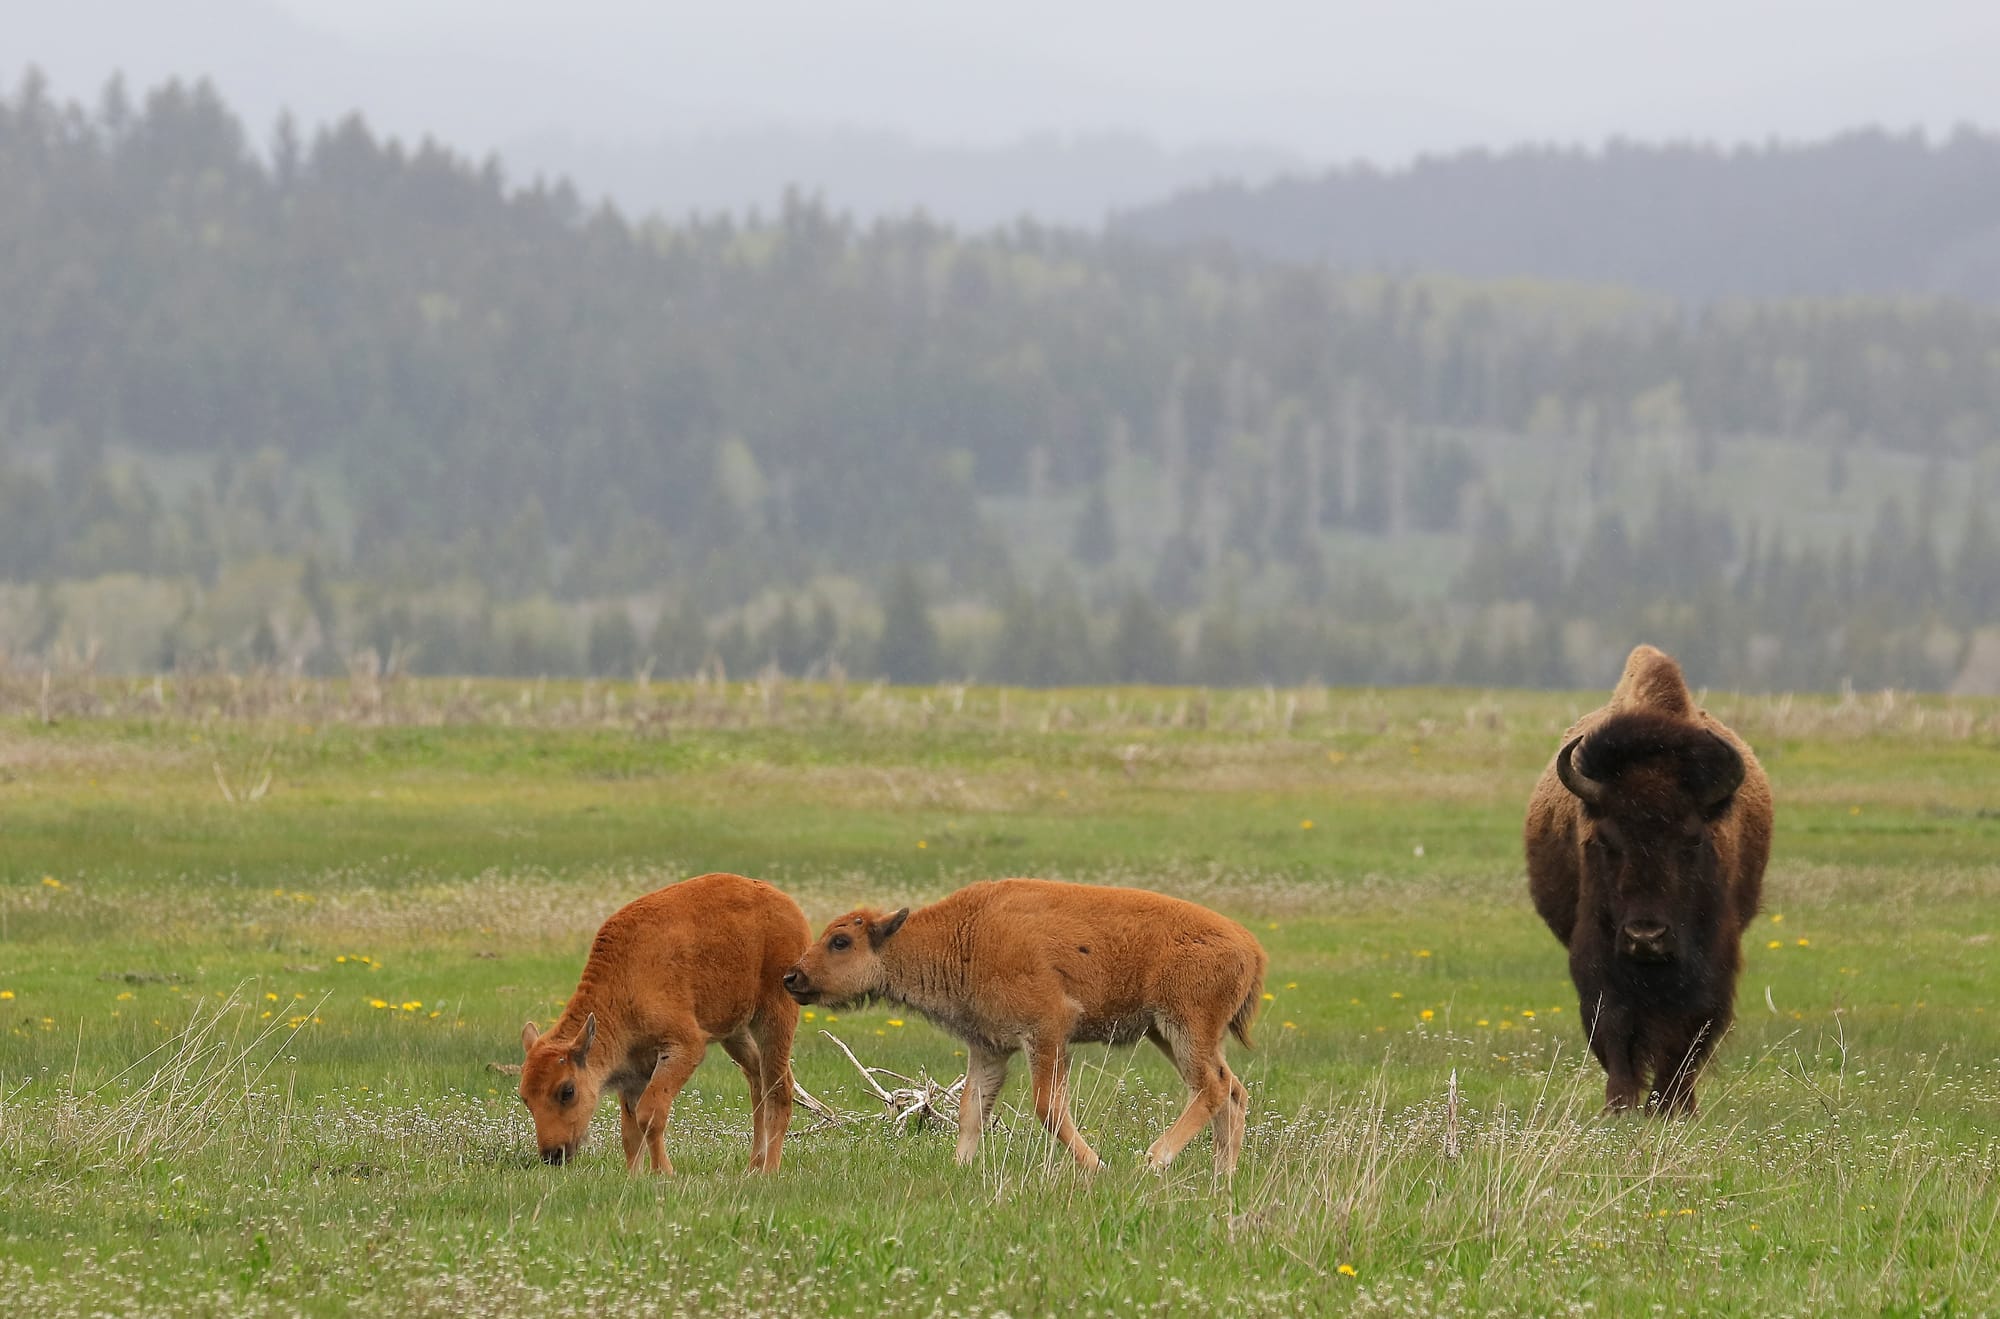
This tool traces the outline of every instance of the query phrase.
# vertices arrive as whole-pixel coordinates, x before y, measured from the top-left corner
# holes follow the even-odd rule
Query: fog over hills
[[[1128,130],[1034,126],[945,139],[920,124],[868,126],[864,118],[794,116],[704,99],[699,90],[651,82],[631,63],[553,69],[529,56],[500,49],[473,54],[420,41],[356,40],[262,0],[181,0],[137,7],[124,0],[72,0],[28,16],[0,77],[10,86],[32,63],[63,97],[91,101],[115,73],[135,91],[174,78],[208,78],[244,118],[255,141],[286,111],[308,127],[363,112],[371,124],[412,141],[430,136],[473,155],[497,154],[510,178],[569,178],[588,198],[604,197],[632,214],[774,210],[790,188],[867,219],[923,212],[963,228],[987,228],[1030,216],[1044,222],[1096,228],[1115,208],[1130,207],[1221,179],[1261,181],[1312,163],[1300,152],[1269,146],[1193,142],[1165,146],[1153,135]]]
[[[0,81],[13,82],[30,63],[46,70],[59,96],[91,100],[115,71],[138,90],[170,78],[210,78],[260,143],[287,107],[308,127],[359,111],[379,131],[505,160],[511,178],[560,174],[634,212],[774,208],[788,185],[866,218],[915,210],[977,228],[1019,216],[1093,227],[1106,215],[1224,180],[1251,187],[1353,161],[1389,169],[1423,156],[1553,142],[1812,140],[1867,122],[1944,134],[1960,120],[2000,124],[2000,87],[1985,68],[2000,38],[2000,7],[1918,0],[1890,9],[1842,10],[1781,0],[1748,8],[1721,0],[1687,0],[1668,11],[1565,0],[1443,0],[1421,7],[1352,0],[1303,7],[1285,0],[1243,0],[1229,6],[1106,0],[1084,7],[1032,0],[988,11],[890,0],[746,0],[727,6],[575,0],[559,9],[522,0],[1,0]]]
[[[1424,160],[1405,170],[1346,169],[1254,187],[1220,184],[1119,216],[1113,227],[1120,232],[1169,243],[1212,243],[1285,261],[1323,261],[1348,269],[1448,271],[1480,278],[1528,276],[1636,286],[1689,298],[1904,292],[2000,301],[2000,137],[1965,128],[1942,140],[1870,130],[1812,144],[1722,149],[1707,146],[1615,144],[1601,151],[1525,148],[1503,153],[1472,152]]]

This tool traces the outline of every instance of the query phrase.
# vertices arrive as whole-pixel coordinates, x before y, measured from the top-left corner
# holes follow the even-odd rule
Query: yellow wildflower
[[[1300,828],[1303,830],[1311,830],[1314,826],[1313,821],[1309,819],[1305,819],[1300,822]]]
[[[1428,1008],[1422,1010],[1420,1014],[1420,1019],[1427,1022],[1433,1019],[1435,1014],[1433,1010]]]
[[[900,1028],[905,1025],[905,1020],[898,1018],[892,1018],[887,1020],[887,1025],[891,1027]]]
[[[61,881],[49,875],[45,875],[41,880],[42,886],[53,889],[61,889],[65,886]]]
[[[1767,949],[1775,950],[1782,947],[1782,941],[1773,939],[1767,942]]]
[[[1338,1266],[1337,1271],[1340,1275],[1351,1277],[1357,1277],[1357,1271],[1353,1265],[1349,1263],[1343,1263]]]

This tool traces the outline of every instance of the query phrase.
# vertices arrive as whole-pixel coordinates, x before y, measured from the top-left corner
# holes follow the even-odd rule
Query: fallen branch
[[[864,1065],[847,1045],[830,1031],[822,1029],[820,1033],[836,1045],[857,1069],[865,1083],[889,1110],[885,1116],[900,1130],[913,1122],[919,1128],[933,1121],[949,1126],[956,1125],[960,1095],[965,1082],[963,1078],[943,1087],[921,1070],[915,1079],[888,1069]],[[895,1089],[885,1088],[876,1077],[885,1077],[903,1084]]]

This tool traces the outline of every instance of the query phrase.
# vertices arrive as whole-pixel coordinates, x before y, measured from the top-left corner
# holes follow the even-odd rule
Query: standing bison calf
[[[649,893],[612,914],[597,934],[578,985],[556,1024],[544,1035],[530,1022],[524,1028],[520,1095],[533,1116],[539,1150],[550,1164],[572,1161],[582,1144],[603,1090],[618,1093],[627,1168],[636,1170],[643,1147],[649,1150],[654,1171],[672,1173],[663,1138],[673,1102],[713,1042],[719,1042],[748,1078],[753,1104],[752,1170],[776,1171],[792,1110],[790,1052],[799,1009],[781,989],[779,979],[810,943],[810,930],[796,902],[766,883],[730,874],[707,874]]]
[[[1634,649],[1609,704],[1577,721],[1541,778],[1529,803],[1525,833],[1529,885],[1536,909],[1566,948],[1590,1045],[1607,1071],[1606,1110],[1638,1108],[1693,1114],[1697,1075],[1732,1018],[1742,932],[1757,912],[1772,830],[1772,798],[1767,780],[1748,744],[1694,703],[1676,661],[1648,645]]]
[[[1149,1162],[1164,1168],[1205,1125],[1215,1121],[1216,1163],[1224,1174],[1234,1170],[1244,1135],[1247,1092],[1225,1063],[1224,1032],[1245,1043],[1260,1001],[1266,955],[1247,930],[1195,904],[1145,891],[1023,879],[975,883],[917,911],[855,912],[835,920],[783,979],[798,1002],[842,1004],[879,997],[907,1006],[967,1043],[969,1065],[959,1107],[958,1161],[970,1162],[999,1095],[1012,1053],[1027,1049],[1037,1115],[1084,1168],[1097,1169],[1102,1162],[1074,1126],[1067,1083],[1069,1045],[1073,1040],[1128,1044],[1146,1038],[1166,1052],[1194,1094],[1178,1121],[1148,1149]]]

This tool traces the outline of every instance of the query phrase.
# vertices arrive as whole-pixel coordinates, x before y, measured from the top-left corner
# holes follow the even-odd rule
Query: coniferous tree
[[[1072,542],[1072,552],[1077,561],[1089,567],[1098,568],[1111,563],[1117,556],[1118,545],[1113,511],[1102,482],[1091,486],[1089,498],[1078,518]]]
[[[697,602],[691,594],[683,594],[676,608],[661,615],[649,644],[650,651],[662,676],[675,677],[692,675],[700,670],[710,655],[711,645],[705,621]]]
[[[586,660],[590,673],[600,677],[630,676],[639,666],[641,646],[639,635],[628,610],[622,605],[611,605],[597,612],[591,623],[586,651]]]
[[[925,591],[915,573],[906,566],[899,569],[891,581],[884,602],[884,621],[875,659],[878,670],[892,682],[903,684],[933,683],[942,673],[939,640]]]
[[[1148,596],[1136,590],[1126,590],[1119,607],[1108,656],[1110,675],[1115,681],[1166,684],[1178,681],[1180,666],[1179,647],[1167,618]]]

